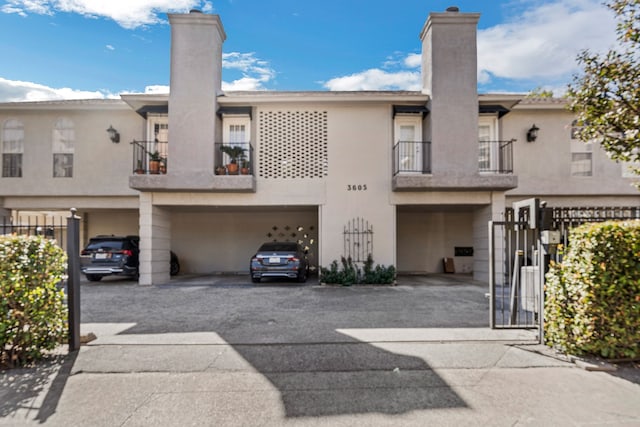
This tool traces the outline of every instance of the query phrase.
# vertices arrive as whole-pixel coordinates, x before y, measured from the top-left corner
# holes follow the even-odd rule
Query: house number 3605
[[[367,185],[365,184],[348,184],[347,187],[347,191],[366,191],[367,189]]]

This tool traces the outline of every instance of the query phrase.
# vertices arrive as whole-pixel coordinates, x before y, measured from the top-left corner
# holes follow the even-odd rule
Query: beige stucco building
[[[262,242],[272,240],[298,240],[309,247],[312,264],[324,267],[344,255],[362,261],[370,252],[377,263],[395,265],[400,272],[443,272],[443,257],[453,258],[457,272],[469,273],[479,280],[488,280],[487,222],[501,219],[506,206],[519,200],[540,196],[551,206],[639,206],[640,196],[624,166],[611,161],[597,144],[585,144],[572,138],[572,116],[561,99],[530,99],[521,95],[477,94],[476,28],[479,15],[452,11],[430,14],[421,32],[423,87],[421,91],[341,92],[221,92],[222,47],[226,36],[220,17],[194,12],[168,15],[172,28],[170,95],[127,94],[116,100],[26,102],[0,104],[0,139],[4,166],[0,180],[0,215],[15,218],[23,211],[65,211],[74,206],[81,217],[83,241],[96,234],[139,234],[141,238],[140,284],[157,284],[169,281],[169,248],[179,254],[183,273],[248,272],[249,257]],[[219,146],[244,148],[238,162],[246,170],[219,169],[232,160]],[[538,131],[534,141],[527,134],[535,124]],[[161,161],[158,170],[152,161],[155,152]]]

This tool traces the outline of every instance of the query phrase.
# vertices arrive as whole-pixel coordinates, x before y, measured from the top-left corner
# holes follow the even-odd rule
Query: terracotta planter
[[[238,173],[239,168],[237,163],[229,163],[227,166],[227,170],[230,176],[231,175],[237,175]]]
[[[152,174],[159,174],[160,170],[160,161],[151,160],[150,162],[149,160],[149,173]]]

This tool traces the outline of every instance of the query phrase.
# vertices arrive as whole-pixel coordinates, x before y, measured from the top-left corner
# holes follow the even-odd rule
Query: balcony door
[[[148,155],[157,151],[159,153],[161,158],[166,160],[168,157],[168,148],[169,136],[168,127],[169,127],[167,115],[150,115],[148,117],[148,124],[147,135],[149,135],[149,141],[147,147]]]
[[[249,116],[225,116],[223,119],[223,144],[225,145],[241,147],[245,150],[244,155],[246,161],[249,155],[250,131],[250,120]],[[224,154],[223,157],[223,162],[227,164],[230,160],[228,155]]]
[[[497,122],[495,117],[479,117],[479,172],[494,172],[500,170],[499,157],[499,146],[497,134]]]
[[[398,172],[414,172],[421,173],[423,170],[423,157],[421,116],[396,116],[395,121],[395,131],[396,157]]]

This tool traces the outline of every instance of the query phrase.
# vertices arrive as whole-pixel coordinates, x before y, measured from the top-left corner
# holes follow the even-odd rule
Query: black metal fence
[[[66,218],[57,217],[33,216],[20,216],[19,221],[14,221],[10,218],[3,218],[0,222],[0,234],[35,235],[44,237],[55,240],[57,245],[66,250],[67,232]]]
[[[489,241],[491,258],[490,269],[491,328],[538,328],[543,301],[539,300],[543,295],[544,277],[547,262],[551,259],[561,263],[563,251],[555,251],[544,256],[548,248],[544,248],[540,238],[541,228],[559,231],[560,237],[559,243],[566,247],[570,245],[569,236],[570,230],[582,224],[612,220],[629,220],[640,219],[640,207],[560,207],[543,209],[544,214],[540,216],[538,228],[531,228],[531,212],[527,209],[520,209],[517,213],[511,207],[505,210],[505,221],[491,221],[489,227]]]

